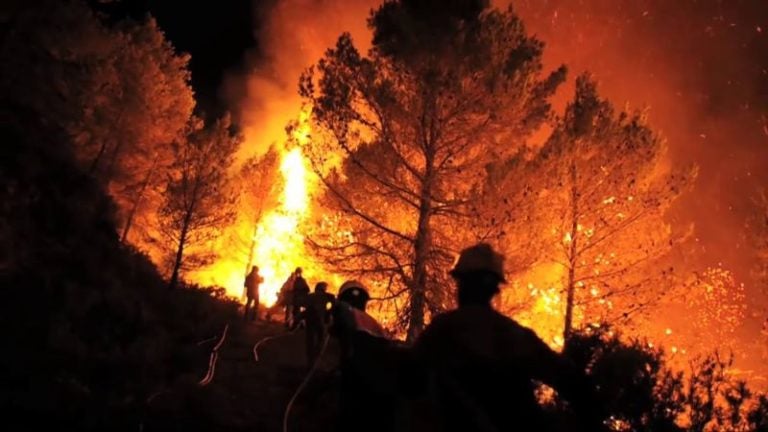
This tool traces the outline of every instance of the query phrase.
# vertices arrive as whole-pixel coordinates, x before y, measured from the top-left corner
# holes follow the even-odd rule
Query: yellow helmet
[[[506,282],[504,275],[504,256],[494,251],[492,247],[486,243],[480,243],[462,250],[453,268],[449,273],[454,277],[458,275],[475,272],[488,272],[497,276],[500,282]]]

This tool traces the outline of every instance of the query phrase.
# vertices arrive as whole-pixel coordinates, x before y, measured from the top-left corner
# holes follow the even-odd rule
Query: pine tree
[[[201,128],[194,130],[183,140],[174,144],[175,158],[166,184],[164,204],[160,214],[163,233],[174,251],[169,286],[174,289],[178,284],[183,270],[191,255],[199,266],[209,260],[211,251],[205,250],[192,254],[195,247],[203,247],[218,235],[223,227],[233,219],[233,194],[229,187],[228,171],[231,165],[234,153],[241,141],[240,136],[231,134],[229,117],[225,117],[206,129]]]
[[[424,326],[425,310],[437,310],[445,298],[441,293],[444,277],[464,235],[452,229],[467,226],[473,217],[469,208],[485,175],[485,166],[492,160],[508,155],[550,117],[549,98],[565,77],[564,67],[545,75],[541,61],[542,43],[526,34],[521,21],[510,11],[488,10],[483,2],[450,3],[431,10],[427,2],[388,1],[372,14],[369,23],[374,33],[373,47],[365,57],[358,52],[348,34],[342,35],[317,66],[302,77],[299,91],[313,111],[312,140],[309,153],[323,186],[321,201],[330,215],[311,241],[317,255],[335,271],[365,276],[394,300],[411,340]],[[332,161],[329,155],[343,155],[343,161]]]
[[[696,172],[688,169],[674,171],[663,167],[665,142],[648,126],[643,112],[616,112],[610,103],[599,96],[594,82],[587,75],[577,78],[575,97],[545,144],[530,161],[526,181],[530,190],[526,195],[535,202],[531,218],[538,221],[527,243],[538,252],[539,262],[553,262],[562,269],[561,284],[565,300],[563,339],[567,340],[578,321],[595,322],[625,319],[656,301],[665,293],[667,284],[663,283],[673,270],[666,259],[678,240],[664,214],[690,182]],[[577,320],[577,313],[584,318]]]
[[[156,229],[156,214],[161,203],[159,189],[172,158],[171,144],[184,133],[195,103],[189,81],[188,56],[176,52],[152,18],[142,22],[126,21],[107,25],[82,1],[61,2],[44,0],[17,7],[8,23],[8,36],[0,45],[0,51],[6,62],[0,73],[0,91],[17,106],[35,111],[45,121],[66,131],[81,167],[95,177],[117,204],[118,232],[123,240],[148,251],[152,244],[146,241]],[[138,227],[139,235],[132,235]]]

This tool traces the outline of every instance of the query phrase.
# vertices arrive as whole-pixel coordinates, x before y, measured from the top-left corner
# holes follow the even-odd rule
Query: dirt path
[[[143,431],[238,431],[281,432],[286,406],[307,373],[304,350],[304,336],[303,329],[289,335],[280,324],[255,323],[242,326],[238,325],[231,327],[220,349],[214,376],[208,385],[200,386],[199,381],[207,372],[201,369],[199,376],[188,377],[172,389],[157,396],[152,400],[143,425]],[[289,432],[331,431],[337,397],[334,370],[334,360],[337,347],[331,343],[306,389],[296,401],[289,417]],[[260,340],[257,362],[254,356],[254,347]],[[212,341],[206,346],[213,347],[217,341]]]

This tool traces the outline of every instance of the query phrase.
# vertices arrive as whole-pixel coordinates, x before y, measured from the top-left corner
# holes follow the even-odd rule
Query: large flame
[[[311,267],[304,273],[310,276],[317,273],[308,260],[300,225],[309,216],[311,180],[302,148],[309,141],[309,109],[304,109],[300,113],[296,128],[292,132],[292,142],[299,144],[291,148],[283,147],[280,164],[280,171],[282,188],[278,202],[274,208],[268,209],[255,226],[250,217],[241,217],[230,229],[230,236],[245,240],[248,245],[245,249],[233,246],[222,238],[215,246],[219,254],[219,258],[214,264],[195,273],[192,278],[199,284],[223,287],[229,296],[242,299],[244,295],[244,281],[247,270],[253,265],[257,266],[264,281],[260,287],[260,303],[270,307],[276,303],[281,286],[284,282],[297,267]]]
[[[280,169],[285,185],[280,206],[265,216],[258,228],[254,239],[253,264],[258,265],[265,282],[260,287],[260,299],[263,304],[270,306],[276,302],[278,293],[284,280],[295,268],[304,264],[304,240],[299,230],[300,223],[308,214],[308,193],[306,165],[300,147],[295,147],[283,155]]]

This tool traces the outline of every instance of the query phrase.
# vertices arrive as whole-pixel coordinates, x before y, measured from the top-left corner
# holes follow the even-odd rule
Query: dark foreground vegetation
[[[218,334],[236,309],[234,304],[215,296],[216,292],[194,288],[170,290],[148,258],[119,242],[113,220],[113,204],[94,180],[77,168],[65,135],[60,130],[41,123],[36,113],[3,104],[2,123],[3,144],[0,151],[0,233],[0,284],[3,296],[0,318],[4,332],[0,402],[7,417],[5,423],[22,426],[26,431],[39,422],[54,422],[68,429],[133,429],[148,396],[191,374],[197,377],[206,370],[207,352],[196,345],[198,341]]]

